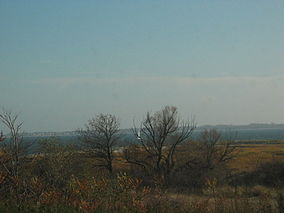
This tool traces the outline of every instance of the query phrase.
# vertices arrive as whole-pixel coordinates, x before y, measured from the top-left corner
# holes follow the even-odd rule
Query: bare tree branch
[[[107,114],[101,114],[94,118],[90,119],[86,125],[85,124],[85,129],[79,130],[79,133],[81,137],[82,143],[83,141],[83,146],[87,152],[92,153],[97,160],[98,160],[104,163],[99,165],[100,167],[104,166],[111,174],[113,169],[112,162],[114,157],[113,152],[114,147],[119,139],[120,136],[118,135],[119,129],[119,122],[117,118],[113,115]]]
[[[134,164],[142,166],[145,170],[149,171],[151,170],[157,174],[165,177],[169,175],[173,169],[175,165],[175,153],[177,146],[184,142],[190,138],[192,133],[195,128],[195,122],[193,121],[189,122],[181,121],[178,116],[177,108],[172,106],[165,106],[162,110],[155,113],[153,115],[148,112],[147,111],[145,119],[141,123],[141,127],[139,130],[134,124],[134,128],[132,130],[140,146],[140,155],[136,154],[130,155],[131,151],[130,149],[125,151],[125,158],[128,163]],[[139,150],[136,149],[136,153]]]

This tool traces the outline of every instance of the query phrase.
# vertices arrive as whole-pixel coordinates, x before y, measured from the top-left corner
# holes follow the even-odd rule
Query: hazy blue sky
[[[198,124],[243,124],[255,122],[284,122],[284,0],[186,0],[182,1],[144,0],[83,1],[57,0],[42,1],[38,0],[0,0],[0,105],[21,114],[25,130],[34,131],[73,130],[84,125],[89,118],[99,113],[113,113],[120,118],[122,127],[131,127],[133,119],[139,120],[146,111],[157,111],[165,105],[176,105],[183,117],[194,115]]]

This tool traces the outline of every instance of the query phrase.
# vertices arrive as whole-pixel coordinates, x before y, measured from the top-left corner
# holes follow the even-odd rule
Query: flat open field
[[[284,141],[250,141],[246,142],[240,142],[235,157],[229,165],[233,168],[239,169],[243,171],[250,171],[255,169],[262,163],[277,160],[283,160],[284,162]]]

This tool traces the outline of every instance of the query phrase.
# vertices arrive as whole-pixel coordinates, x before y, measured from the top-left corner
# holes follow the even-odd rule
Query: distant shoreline
[[[271,123],[273,124],[252,123],[254,124],[242,125],[206,125],[198,126],[195,131],[201,131],[204,129],[216,129],[220,131],[230,131],[234,132],[238,131],[255,130],[279,130],[283,129],[284,132],[284,124],[277,124]],[[60,131],[56,132],[52,131],[53,132],[24,132],[23,135],[25,137],[48,137],[67,136],[78,136],[78,135],[77,131]],[[127,128],[129,129],[121,129],[121,133],[124,134],[132,134],[132,132],[131,128]]]

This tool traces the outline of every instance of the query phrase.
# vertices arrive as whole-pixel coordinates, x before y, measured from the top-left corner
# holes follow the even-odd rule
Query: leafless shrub
[[[84,129],[79,130],[79,132],[83,145],[84,150],[96,158],[99,163],[96,163],[95,166],[106,168],[111,174],[113,170],[113,161],[114,157],[113,153],[114,147],[119,139],[119,122],[117,118],[113,115],[107,114],[101,114],[96,117],[89,120]]]

